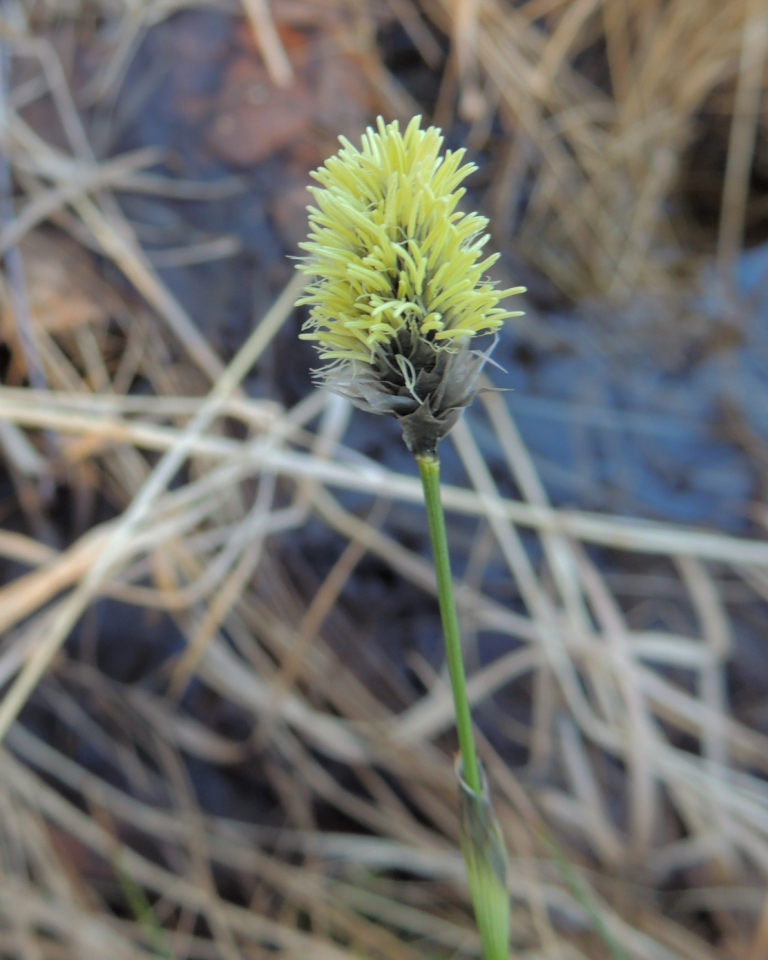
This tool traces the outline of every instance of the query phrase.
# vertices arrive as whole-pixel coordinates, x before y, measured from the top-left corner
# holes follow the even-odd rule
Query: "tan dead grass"
[[[28,315],[21,318],[7,278],[0,287],[0,306],[16,384],[0,388],[0,441],[32,528],[44,530],[44,487],[55,475],[83,494],[95,486],[122,510],[118,519],[87,531],[63,553],[25,536],[0,531],[0,553],[31,568],[1,589],[0,732],[10,746],[0,756],[0,954],[13,958],[264,957],[328,958],[478,955],[459,858],[452,759],[433,742],[452,726],[452,704],[446,682],[417,664],[430,692],[398,712],[339,658],[323,627],[356,564],[370,552],[420,589],[435,594],[431,566],[382,527],[388,505],[420,504],[417,481],[364,460],[344,444],[350,410],[342,400],[315,393],[291,410],[243,396],[239,384],[288,317],[298,284],[292,282],[226,368],[163,283],[108,190],[164,191],[166,183],[143,171],[158,159],[151,151],[95,162],[54,48],[20,19],[3,40],[40,63],[40,79],[5,98],[5,141],[14,174],[26,198],[0,232],[0,249],[21,247],[29,290]],[[444,491],[447,510],[475,518],[488,543],[477,555],[480,572],[457,585],[465,632],[506,634],[515,649],[470,676],[470,697],[479,706],[513,680],[529,677],[536,696],[533,724],[523,732],[540,785],[523,787],[487,742],[482,748],[511,854],[514,944],[528,957],[608,957],[600,926],[629,958],[664,960],[762,956],[766,937],[764,882],[768,867],[768,745],[762,735],[731,718],[723,690],[732,630],[716,573],[729,569],[760,597],[768,593],[768,544],[689,529],[553,508],[505,403],[494,393],[481,401],[522,499],[502,497],[465,422],[452,435],[471,485]],[[524,248],[562,287],[626,297],[633,289],[671,285],[661,252],[670,237],[664,206],[697,109],[717,85],[737,76],[744,108],[733,134],[726,189],[738,213],[761,44],[751,31],[761,6],[702,2],[541,2],[511,8],[493,0],[441,5],[424,6],[456,39],[451,63],[477,143],[497,98],[516,130],[507,175],[535,174],[535,186],[522,231]],[[172,615],[188,644],[171,668],[166,699],[111,683],[95,667],[60,656],[62,642],[90,604],[103,595]],[[696,635],[633,631],[586,546],[670,558],[700,623]],[[227,766],[253,755],[254,743],[294,829],[277,831],[201,814],[180,754]],[[274,560],[274,538],[313,517],[349,543],[306,610]],[[119,24],[112,52],[85,92],[94,101],[115,91],[141,33],[183,5],[157,1],[102,10]],[[120,790],[13,721],[36,686],[49,709],[131,786]],[[695,867],[703,879],[700,894],[722,937],[718,949],[660,913],[651,888],[681,870]],[[254,737],[243,742],[224,738],[178,707],[178,698],[192,676],[253,720]],[[149,307],[139,310],[105,287],[79,247],[34,230],[48,219],[116,264]],[[23,104],[51,90],[70,146],[60,150],[40,138],[18,113]],[[289,83],[289,67],[266,3],[253,2],[247,10],[275,82]],[[574,70],[573,58],[600,35],[605,36],[616,97],[609,100]],[[482,571],[491,549],[500,552],[525,604],[517,614],[484,593]],[[151,895],[157,927],[109,909],[133,885]],[[426,58],[438,56],[415,4],[391,4]],[[47,388],[22,388],[26,360],[18,331],[32,329]],[[628,821],[622,828],[609,809],[606,756],[625,781]],[[365,834],[322,832],[315,821],[319,801],[358,824]],[[582,886],[575,888],[554,857],[544,816],[563,839]],[[408,110],[408,101],[372,59],[367,74],[394,108]],[[337,491],[355,490],[371,498],[366,520],[342,507]],[[721,258],[732,257],[742,215],[731,214],[721,233]],[[235,876],[246,908],[221,897],[216,877]],[[127,394],[136,374],[153,386],[152,399]],[[339,761],[363,789],[355,789],[318,758]],[[657,666],[688,671],[692,687],[679,685]],[[242,441],[221,427],[225,417],[242,425]],[[170,490],[169,483],[185,463],[189,479]],[[387,879],[392,870],[413,876],[407,883]],[[276,8],[297,17],[300,3]],[[80,704],[99,703],[96,718]],[[360,51],[359,32],[345,42]]]
[[[762,0],[730,3],[683,0],[530,0],[513,6],[500,0],[429,0],[423,5],[453,39],[454,63],[446,84],[458,83],[460,108],[481,134],[490,127],[486,118],[499,110],[514,136],[495,187],[495,221],[501,242],[523,195],[527,199],[515,243],[565,291],[577,295],[598,293],[625,302],[636,290],[674,290],[677,276],[690,269],[689,252],[682,246],[669,202],[677,188],[683,154],[695,136],[699,113],[714,94],[723,94],[733,111],[718,246],[720,265],[728,269],[741,246],[755,133],[759,122],[768,42],[768,13]],[[579,57],[587,50],[593,50],[592,65],[601,46],[606,57],[612,96],[585,75]]]

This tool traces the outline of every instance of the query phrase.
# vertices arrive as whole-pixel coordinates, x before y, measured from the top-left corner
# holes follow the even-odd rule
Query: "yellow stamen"
[[[342,137],[342,149],[312,176],[322,185],[311,189],[316,205],[308,207],[311,230],[308,241],[300,246],[309,254],[300,267],[315,279],[300,302],[312,307],[302,338],[317,342],[323,359],[370,361],[372,348],[393,340],[405,326],[451,352],[466,338],[497,331],[506,318],[517,315],[497,306],[501,300],[524,289],[499,290],[484,276],[499,255],[483,256],[487,218],[455,210],[465,191],[459,184],[477,167],[470,163],[462,165],[464,150],[439,154],[444,140],[438,128],[420,129],[420,118],[413,118],[403,135],[396,120],[388,125],[379,116],[376,131],[368,128],[359,151]]]

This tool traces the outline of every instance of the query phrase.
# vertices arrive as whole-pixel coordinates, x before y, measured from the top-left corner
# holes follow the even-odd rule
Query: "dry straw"
[[[413,525],[421,495],[418,480],[366,461],[346,445],[348,405],[318,391],[290,410],[233,394],[205,407],[202,395],[224,367],[156,273],[108,190],[211,196],[211,185],[170,183],[142,171],[152,157],[140,153],[101,163],[92,156],[55,49],[21,13],[6,41],[30,68],[30,82],[7,91],[8,159],[19,192],[15,221],[3,227],[2,244],[21,244],[34,327],[49,391],[6,385],[0,393],[0,439],[31,529],[44,532],[39,478],[65,475],[83,496],[95,490],[126,511],[147,483],[156,451],[188,458],[187,482],[151,497],[93,592],[173,617],[191,652],[177,683],[193,672],[215,700],[267,732],[264,776],[291,819],[280,832],[204,814],[186,777],[184,757],[225,768],[252,757],[254,737],[229,738],[173,700],[112,682],[85,657],[52,659],[37,688],[36,709],[64,734],[48,744],[16,722],[0,758],[0,954],[18,958],[143,958],[158,954],[154,926],[108,908],[121,898],[117,870],[145,892],[174,957],[231,958],[274,952],[303,960],[478,956],[458,843],[454,770],[438,739],[454,722],[449,685],[414,660],[428,692],[394,710],[398,672],[385,647],[363,682],[337,648],[360,649],[359,632],[334,606],[357,559],[369,553],[417,589],[436,597],[433,566],[400,540],[395,522]],[[490,744],[479,742],[511,860],[512,945],[536,957],[602,957],[601,929],[633,960],[758,960],[766,951],[765,879],[768,872],[768,744],[761,733],[734,718],[725,695],[735,587],[751,602],[768,599],[767,545],[669,524],[647,524],[553,507],[501,395],[487,394],[480,402],[520,499],[505,496],[462,420],[450,435],[470,478],[466,486],[442,490],[446,511],[477,521],[468,575],[454,586],[465,635],[505,637],[510,649],[468,674],[470,706],[493,711],[495,695],[516,682],[533,691],[533,721],[523,729],[494,712],[498,732],[531,747],[538,777],[523,788]],[[567,289],[627,289],[669,281],[658,237],[668,237],[665,201],[695,112],[720,81],[754,84],[754,49],[738,72],[753,5],[715,2],[475,3],[444,4],[424,4],[461,46],[460,77],[522,130],[494,186],[500,210],[529,174],[535,179],[523,226],[524,247]],[[0,554],[29,570],[1,588],[0,676],[5,688],[44,665],[37,652],[113,536],[114,524],[86,530],[63,552],[31,536],[0,531]],[[668,620],[650,632],[632,623],[590,555],[591,544],[609,546],[628,577],[636,557],[659,557],[663,582],[692,612],[685,629]],[[270,539],[311,517],[325,524],[349,545],[308,604],[279,566]],[[103,5],[108,56],[89,93],[103,103],[118,90],[138,37],[181,4]],[[584,43],[603,36],[610,53],[614,98],[598,94],[573,66]],[[341,18],[338,36],[361,57],[387,110],[405,109],[409,100]],[[64,146],[43,141],[25,122],[24,108],[50,93],[67,140]],[[78,244],[111,259],[144,297],[144,307],[105,288]],[[489,595],[483,574],[493,553],[501,557],[521,602],[513,609]],[[557,828],[579,882],[569,883],[537,830],[542,814]],[[690,888],[673,917],[663,914],[652,890],[686,874]],[[339,490],[391,507],[392,522],[346,511]],[[317,807],[336,811],[361,832],[327,833],[316,826]],[[4,276],[1,314],[16,370],[23,370]],[[44,219],[73,235],[50,252],[35,227]],[[71,28],[77,5],[50,5],[35,12]],[[72,741],[100,760],[105,776],[94,774],[66,751]],[[705,912],[721,941],[708,944],[687,917]],[[646,581],[634,580],[642,604],[668,612]],[[57,460],[37,446],[41,429],[56,433]],[[289,292],[272,315],[271,335],[288,318]],[[152,387],[151,399],[127,395],[135,375]],[[248,910],[226,897],[220,878],[231,880]],[[74,256],[62,280],[53,267],[68,251]],[[239,421],[238,431],[220,430],[223,416]],[[482,143],[482,115],[472,133]]]
[[[493,219],[499,242],[508,241],[510,225],[516,224],[515,245],[565,291],[578,296],[599,293],[625,303],[635,292],[676,293],[679,276],[694,266],[687,240],[700,232],[680,214],[679,194],[686,186],[686,153],[696,140],[703,111],[721,117],[727,133],[727,171],[724,179],[714,177],[705,187],[722,200],[717,248],[723,265],[731,267],[743,239],[753,147],[760,114],[768,36],[765,6],[760,0],[724,4],[718,0],[583,0],[534,0],[512,5],[496,0],[428,0],[423,8],[452,37],[456,58],[445,74],[441,103],[449,120],[456,86],[474,106],[471,139],[485,144],[496,112],[512,134],[492,189]],[[586,72],[603,55],[605,72]]]

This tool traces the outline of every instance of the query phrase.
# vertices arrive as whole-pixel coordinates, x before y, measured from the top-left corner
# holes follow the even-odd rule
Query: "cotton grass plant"
[[[465,190],[460,185],[476,166],[463,162],[464,150],[440,154],[444,138],[435,126],[422,131],[419,117],[412,119],[403,135],[396,121],[387,125],[379,116],[376,131],[369,127],[360,150],[341,137],[342,149],[313,175],[321,186],[310,188],[317,205],[309,207],[310,232],[301,269],[314,278],[299,303],[312,307],[302,338],[313,341],[326,364],[315,373],[328,389],[346,397],[362,410],[394,416],[400,423],[406,445],[416,458],[422,481],[436,569],[440,605],[460,749],[457,765],[462,852],[486,960],[509,957],[509,904],[506,850],[475,748],[440,489],[438,446],[477,393],[479,377],[494,345],[482,352],[474,346],[474,337],[496,334],[506,318],[518,315],[499,306],[504,298],[523,292],[523,287],[500,290],[485,276],[498,255],[485,255],[487,218],[457,209]]]

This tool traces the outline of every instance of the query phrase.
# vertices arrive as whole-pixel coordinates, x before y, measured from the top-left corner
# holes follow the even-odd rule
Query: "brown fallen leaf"
[[[213,154],[226,163],[241,167],[253,165],[284,149],[305,132],[312,115],[312,98],[309,90],[301,77],[297,77],[290,89],[277,88],[271,81],[264,66],[252,56],[240,55],[230,63],[227,69],[217,115],[209,125],[206,137],[208,147]]]
[[[246,166],[261,162],[277,152],[288,151],[291,166],[301,166],[306,173],[321,162],[329,151],[336,148],[336,138],[341,134],[354,139],[359,137],[374,112],[374,99],[370,84],[356,59],[340,49],[330,21],[322,28],[301,30],[279,23],[280,40],[291,61],[295,79],[289,89],[281,89],[273,83],[249,33],[241,25],[236,34],[236,45],[240,52],[228,64],[218,97],[215,114],[208,127],[207,146],[219,159],[236,166]]]
[[[70,331],[80,326],[104,321],[109,315],[109,303],[112,298],[107,288],[96,275],[88,258],[81,247],[62,236],[51,237],[40,231],[34,231],[22,240],[21,248],[31,313],[34,324],[52,333]],[[13,319],[7,305],[0,301],[0,330],[6,339],[15,337]]]

